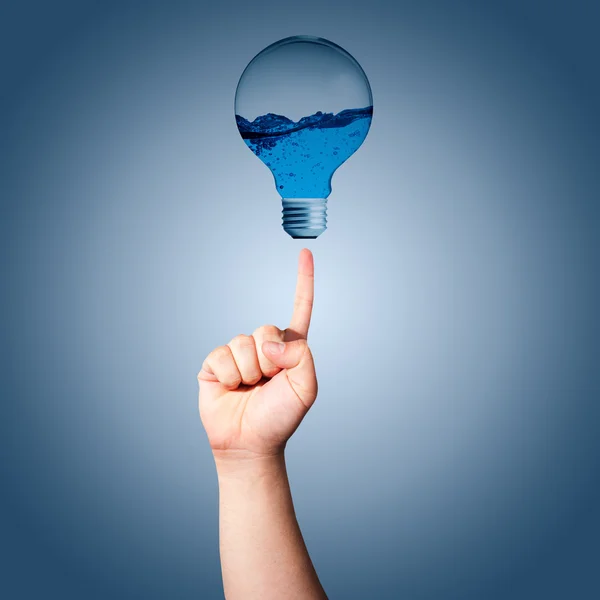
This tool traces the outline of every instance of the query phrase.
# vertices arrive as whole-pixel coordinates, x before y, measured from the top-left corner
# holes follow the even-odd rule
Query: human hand
[[[312,252],[304,248],[300,253],[294,310],[290,325],[287,329],[281,330],[272,324],[259,327],[251,336],[238,335],[226,345],[218,347],[207,356],[198,375],[200,415],[216,459],[272,456],[282,453],[286,443],[316,399],[318,389],[313,359],[307,340],[314,295],[314,269]]]

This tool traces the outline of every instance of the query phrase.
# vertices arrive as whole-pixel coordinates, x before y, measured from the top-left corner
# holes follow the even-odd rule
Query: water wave
[[[324,113],[320,111],[312,115],[304,117],[297,122],[295,122],[284,116],[272,113],[260,116],[251,122],[240,115],[236,115],[237,126],[243,139],[254,139],[287,135],[305,129],[342,128],[361,118],[371,118],[373,113],[373,106],[357,109],[346,109],[336,114],[330,113]]]

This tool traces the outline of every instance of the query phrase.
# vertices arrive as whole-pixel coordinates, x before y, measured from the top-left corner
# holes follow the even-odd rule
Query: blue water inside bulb
[[[373,112],[373,106],[362,108],[353,108],[344,110],[336,114],[319,112],[303,118],[296,122],[284,116],[271,113],[257,117],[254,121],[250,122],[240,115],[235,115],[239,131],[246,144],[253,152],[272,171],[277,189],[284,199],[312,198],[325,199],[331,194],[331,180],[335,170],[349,158],[362,144],[369,130]]]

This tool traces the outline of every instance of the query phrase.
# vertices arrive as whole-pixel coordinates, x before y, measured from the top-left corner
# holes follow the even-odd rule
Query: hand
[[[281,330],[271,324],[261,327],[250,336],[238,335],[226,345],[218,347],[207,356],[198,375],[200,416],[216,457],[274,456],[282,452],[288,439],[292,435],[317,397],[317,383],[312,355],[307,343],[307,338],[312,310],[314,291],[314,269],[312,252],[304,248],[300,254],[294,311],[289,328]]]

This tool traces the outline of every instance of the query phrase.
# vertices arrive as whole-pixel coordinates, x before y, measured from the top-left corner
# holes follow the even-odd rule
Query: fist
[[[300,254],[297,283],[293,314],[289,328],[282,330],[272,325],[261,326],[251,335],[238,335],[226,345],[218,347],[207,356],[198,375],[200,415],[214,453],[221,454],[260,456],[279,454],[316,399],[318,389],[313,358],[307,340],[312,311],[314,292],[314,268],[312,253],[305,248]]]

